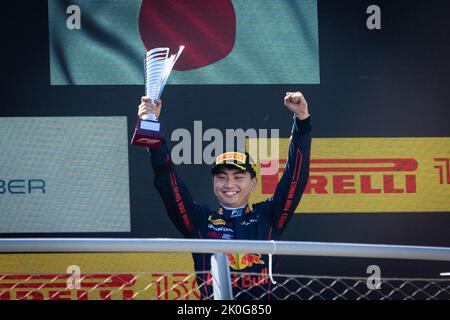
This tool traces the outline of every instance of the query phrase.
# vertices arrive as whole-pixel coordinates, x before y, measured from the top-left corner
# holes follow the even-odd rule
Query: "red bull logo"
[[[266,263],[261,259],[261,254],[239,253],[228,253],[227,256],[229,261],[229,265],[232,269],[237,270],[241,270],[253,267],[255,264],[262,265]]]

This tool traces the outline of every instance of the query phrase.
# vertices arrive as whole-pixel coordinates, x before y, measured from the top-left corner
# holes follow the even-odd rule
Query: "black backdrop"
[[[301,90],[307,98],[314,121],[313,137],[449,137],[450,63],[449,19],[450,3],[443,0],[413,1],[318,0],[320,71],[320,85],[195,85],[169,86],[165,89],[162,121],[168,133],[177,128],[193,128],[193,120],[203,120],[203,128],[279,128],[281,137],[288,137],[291,125],[291,115],[281,106],[284,91]],[[47,1],[40,1],[2,3],[1,97],[0,116],[15,117],[62,116],[127,116],[130,138],[136,119],[136,107],[143,92],[143,86],[50,86]],[[296,214],[285,231],[284,240],[450,246],[450,213],[419,213],[335,214]],[[181,237],[166,215],[162,203],[153,185],[150,163],[145,149],[129,146],[129,159],[132,233],[4,234],[0,237],[80,236],[85,237]],[[281,264],[281,272],[362,274],[369,263],[382,265],[386,275],[436,276],[438,271],[449,271],[449,264],[433,262],[398,262],[383,260],[350,259],[285,257]],[[199,202],[215,205],[216,201],[211,189],[209,169],[206,165],[180,165],[177,169]],[[371,31],[366,28],[366,8],[372,4],[380,5],[382,12],[382,30]]]

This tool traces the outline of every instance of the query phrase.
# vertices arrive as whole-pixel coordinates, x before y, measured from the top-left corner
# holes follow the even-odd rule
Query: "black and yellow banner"
[[[310,173],[309,181],[302,199],[296,211],[298,213],[335,213],[365,212],[369,213],[386,212],[450,212],[450,172],[449,168],[450,152],[450,138],[315,138],[312,143]],[[279,157],[258,158],[257,170],[259,179],[257,189],[252,195],[251,202],[259,202],[272,195],[285,167],[289,139],[279,139]],[[261,171],[261,163],[265,166],[278,165],[278,172],[267,174]],[[258,145],[265,145],[260,139]],[[270,147],[266,154],[271,155]],[[271,147],[270,140],[266,145]]]

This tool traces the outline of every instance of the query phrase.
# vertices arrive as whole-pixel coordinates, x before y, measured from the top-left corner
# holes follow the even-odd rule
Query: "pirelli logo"
[[[66,282],[68,275],[60,274],[0,274],[0,300],[122,300],[175,300],[182,299],[187,300],[191,299],[196,300],[200,299],[200,294],[198,290],[195,275],[190,273],[160,273],[155,272],[147,274],[124,274],[126,273],[81,275],[80,282],[80,289],[68,289]]]
[[[246,155],[242,153],[238,152],[227,152],[220,155],[216,158],[216,164],[220,164],[227,161],[237,161],[243,163],[247,162],[246,161]]]
[[[188,300],[198,300],[200,296],[194,271],[191,254],[187,253],[40,253],[39,254],[29,253],[25,254],[0,254],[0,301],[5,300],[175,300],[179,299]],[[68,272],[68,266],[78,265],[80,272],[76,278],[73,273]],[[184,272],[172,272],[178,268]],[[78,286],[69,286],[77,282]]]
[[[133,289],[136,284],[136,277],[132,274],[117,274],[119,275],[106,274],[81,275],[81,290],[73,290],[67,289],[67,279],[70,275],[52,274],[0,274],[0,300],[88,300],[94,298],[102,300],[111,300],[112,295],[118,296],[117,291],[120,291],[120,299],[129,300],[133,298]]]
[[[367,193],[377,194],[378,193],[416,193],[416,175],[414,174],[417,169],[419,163],[414,159],[312,159],[311,158],[310,175],[309,181],[304,193],[328,194]],[[263,194],[272,194],[279,180],[279,174],[274,175],[261,175]],[[400,188],[395,186],[395,176],[391,172],[404,172],[404,187]],[[372,177],[372,173],[379,173],[382,177],[382,184],[379,188],[373,187]],[[279,160],[279,173],[283,173],[284,169],[285,159]],[[331,178],[323,173],[332,173]]]
[[[359,138],[331,139],[313,139],[309,179],[300,204],[297,209],[297,213],[332,212],[450,212],[450,160],[450,138]],[[263,159],[258,163],[259,185],[256,193],[251,200],[258,202],[272,195],[286,166],[286,158],[278,159]],[[261,175],[261,167],[278,165],[278,173]],[[280,156],[286,157],[289,139],[280,139]]]

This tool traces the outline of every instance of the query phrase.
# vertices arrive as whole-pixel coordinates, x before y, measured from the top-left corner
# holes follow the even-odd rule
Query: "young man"
[[[184,237],[206,239],[274,240],[278,240],[300,201],[309,176],[311,138],[311,118],[306,100],[300,92],[287,92],[283,104],[295,115],[285,170],[273,196],[265,201],[251,205],[247,202],[257,183],[256,172],[250,163],[249,154],[236,151],[227,152],[218,156],[212,170],[214,191],[219,203],[217,210],[196,203],[185,185],[175,171],[170,158],[170,153],[165,142],[158,148],[149,150],[155,176],[154,181],[167,210],[169,217]],[[233,294],[236,299],[272,299],[277,297],[272,294],[273,285],[268,276],[269,264],[268,256],[248,253],[228,253],[231,271],[242,273],[240,277],[233,276]],[[197,282],[203,299],[211,298],[212,284],[207,274],[210,270],[210,254],[193,254],[195,270],[198,274]],[[159,117],[162,104],[160,100],[153,104],[146,98],[142,97],[138,115],[141,117],[151,111]],[[277,257],[273,257],[275,273],[278,267]],[[258,275],[245,275],[244,273],[255,273]]]

